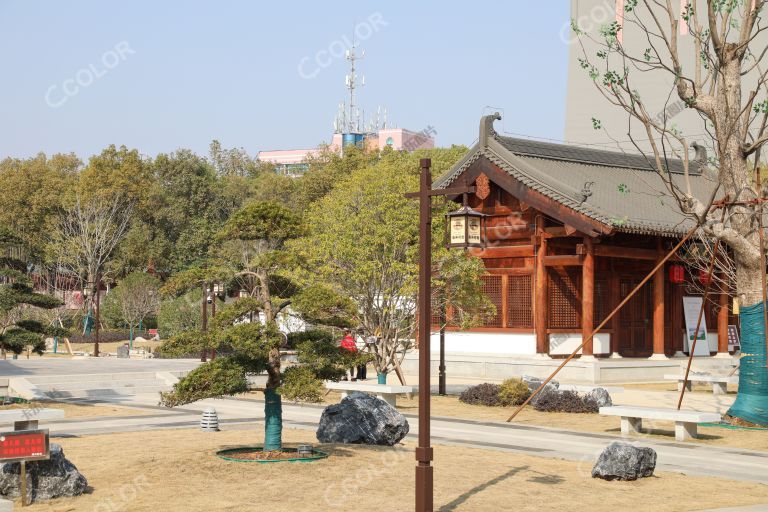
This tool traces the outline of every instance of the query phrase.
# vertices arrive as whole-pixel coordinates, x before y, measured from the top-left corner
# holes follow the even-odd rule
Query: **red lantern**
[[[710,273],[706,270],[700,268],[698,277],[700,282],[704,285],[708,285],[711,284],[712,280]]]
[[[670,282],[677,284],[683,283],[685,279],[685,271],[683,265],[671,265],[669,268],[669,278]]]

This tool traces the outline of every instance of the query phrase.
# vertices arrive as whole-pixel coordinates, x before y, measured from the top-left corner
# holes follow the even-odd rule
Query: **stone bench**
[[[14,430],[26,430],[31,429],[33,430],[38,428],[38,422],[42,420],[53,420],[62,419],[66,416],[64,410],[58,409],[29,407],[31,408],[19,409],[0,410],[0,425],[5,425],[14,424]]]
[[[343,398],[347,397],[350,391],[358,391],[372,394],[385,401],[393,407],[396,407],[396,398],[398,394],[405,394],[413,392],[413,386],[371,384],[356,382],[325,382],[326,389],[340,391]]]
[[[713,394],[727,394],[727,384],[739,384],[739,376],[724,376],[712,375],[690,374],[686,386],[686,390],[691,391],[693,382],[711,383],[712,385]],[[678,385],[678,391],[682,390],[683,383],[685,379],[684,375],[664,374],[664,380],[670,380],[677,381]]]
[[[634,406],[612,406],[608,407],[601,407],[599,411],[601,415],[612,416],[619,416],[621,420],[621,431],[622,435],[641,432],[643,419],[666,421],[673,421],[675,425],[675,437],[677,441],[683,441],[689,438],[697,438],[697,423],[716,423],[721,421],[721,416],[717,413],[695,411]]]

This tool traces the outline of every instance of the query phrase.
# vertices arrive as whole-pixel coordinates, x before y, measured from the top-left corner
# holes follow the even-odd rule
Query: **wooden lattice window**
[[[580,329],[580,299],[579,295],[580,285],[580,273],[570,269],[550,269],[548,291],[549,327],[555,329]]]
[[[483,324],[486,327],[502,327],[502,275],[487,275],[482,277],[483,283],[483,291],[491,302],[496,308],[496,314],[485,318]]]
[[[610,283],[608,279],[604,278],[599,278],[595,280],[594,299],[594,321],[596,326],[605,319],[610,312]]]
[[[508,278],[508,297],[507,326],[513,328],[533,328],[532,282],[532,275],[510,275]]]

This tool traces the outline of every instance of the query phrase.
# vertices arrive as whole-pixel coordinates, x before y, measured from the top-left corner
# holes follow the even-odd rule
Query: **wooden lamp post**
[[[474,192],[475,188],[466,186],[439,190],[431,190],[431,158],[420,159],[421,172],[419,193],[406,193],[406,197],[419,199],[419,281],[418,304],[419,368],[419,420],[418,445],[416,449],[415,508],[416,512],[427,512],[433,510],[433,468],[431,464],[433,453],[430,438],[430,362],[431,294],[431,246],[432,240],[431,197],[464,194],[464,207],[456,212],[454,219],[461,217],[464,223],[461,227],[465,237],[459,240],[461,230],[457,224],[457,238],[454,242],[452,233],[450,246],[469,247],[481,242],[481,214],[470,209],[466,210],[466,194]]]

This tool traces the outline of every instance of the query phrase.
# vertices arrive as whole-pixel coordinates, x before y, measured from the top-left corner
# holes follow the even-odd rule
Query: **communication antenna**
[[[358,77],[356,73],[356,61],[364,57],[365,55],[364,49],[359,56],[356,54],[357,44],[355,40],[353,29],[353,35],[351,48],[347,50],[345,56],[346,60],[350,61],[350,73],[345,78],[345,84],[349,91],[349,115],[347,119],[347,127],[349,132],[360,132],[360,124],[359,111],[356,106],[355,99],[355,90],[357,86]],[[365,86],[365,77],[362,75],[360,86]]]

